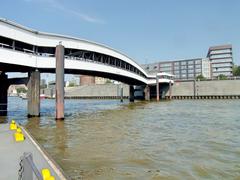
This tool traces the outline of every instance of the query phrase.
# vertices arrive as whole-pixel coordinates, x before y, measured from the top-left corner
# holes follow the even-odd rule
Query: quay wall
[[[172,87],[172,98],[175,99],[215,99],[228,98],[240,99],[240,80],[212,80],[210,81],[176,81]],[[111,99],[120,98],[121,85],[111,84],[106,84],[102,85],[87,85],[72,87],[65,88],[65,98],[92,98]],[[129,85],[123,85],[123,97],[128,99],[129,93]],[[51,95],[55,94],[55,90],[45,89],[44,92],[40,92],[47,95],[45,96],[54,97]],[[169,92],[167,87],[165,93],[166,91],[165,97],[169,99]]]
[[[121,94],[121,85],[117,84],[105,84],[101,85],[85,85],[73,87],[69,87],[65,88],[65,98],[84,98],[97,98],[108,99],[108,98],[112,99],[116,98],[120,98]],[[124,84],[122,85],[123,89],[123,96],[124,98],[128,98],[129,94],[129,86]],[[47,95],[46,96],[52,97],[53,94],[55,94],[55,90],[45,89],[43,93]]]
[[[213,80],[209,81],[184,81],[180,82],[176,81],[173,86],[172,89],[172,96],[236,96],[240,95],[240,80]],[[169,96],[169,92],[165,95]]]

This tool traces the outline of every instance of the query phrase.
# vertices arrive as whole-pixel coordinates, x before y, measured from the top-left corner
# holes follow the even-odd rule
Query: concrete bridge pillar
[[[145,100],[150,101],[150,87],[147,85],[144,90],[145,98],[144,96]]]
[[[170,80],[169,85],[169,98],[171,101],[172,97],[172,84]]]
[[[134,87],[135,86],[131,85],[129,87],[129,100],[130,102],[134,102]]]
[[[27,86],[28,88],[28,117],[39,117],[40,115],[40,73],[37,69],[36,71],[29,72],[28,75],[29,78]]]
[[[56,96],[56,120],[63,120],[64,118],[64,46],[63,46],[60,44],[56,46],[56,50],[55,54],[56,60]]]
[[[159,86],[159,78],[160,77],[156,76],[156,99],[158,102],[160,98],[159,97],[160,93]]]
[[[123,87],[121,83],[120,96],[120,102],[123,102]]]
[[[9,96],[7,96],[9,84],[8,82],[8,78],[6,74],[4,72],[0,72],[0,116],[6,116],[7,114],[7,104],[8,100],[7,97]]]

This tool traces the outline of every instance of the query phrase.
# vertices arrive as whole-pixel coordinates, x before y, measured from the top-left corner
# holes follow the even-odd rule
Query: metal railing
[[[120,66],[118,66],[114,64],[106,63],[100,61],[92,60],[94,59],[84,58],[80,57],[70,56],[65,55],[65,58],[71,60],[76,60],[88,62],[102,64],[107,65],[113,67],[114,67],[125,70],[138,75],[145,78],[145,77],[141,72],[139,69],[138,72],[133,71],[135,70],[130,70],[130,66],[129,68],[124,68]],[[10,50],[19,51],[28,54],[44,57],[55,57],[55,54],[45,53],[34,52],[34,51],[27,49],[16,47],[11,46],[11,45],[0,43],[0,48],[5,48]]]
[[[20,164],[19,162],[20,168],[18,172],[18,180],[33,180],[34,174],[35,176],[38,180],[43,180],[43,178],[41,174],[37,168],[33,161],[33,158],[32,153],[28,153],[24,152],[23,156],[20,157]]]

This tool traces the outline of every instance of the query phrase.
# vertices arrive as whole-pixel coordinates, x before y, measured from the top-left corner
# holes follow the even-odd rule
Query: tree
[[[233,68],[233,76],[240,76],[240,66],[234,65]]]
[[[71,82],[70,82],[68,86],[69,87],[74,87],[75,85],[75,83]]]
[[[219,80],[227,80],[227,76],[222,74],[221,73],[218,77]]]
[[[106,84],[108,84],[112,83],[112,81],[108,79],[106,80]]]
[[[46,84],[42,84],[41,86],[40,84],[40,89],[44,89],[48,87],[47,86]]]
[[[27,90],[25,88],[21,87],[16,89],[18,94],[21,93],[27,93]]]
[[[199,80],[202,81],[207,79],[201,74],[197,76],[196,79],[197,80]]]

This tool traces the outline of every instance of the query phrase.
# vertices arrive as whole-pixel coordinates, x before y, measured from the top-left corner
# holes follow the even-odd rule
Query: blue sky
[[[14,0],[1,1],[0,12],[0,16],[16,22],[25,26],[41,31],[56,33],[73,36],[105,44],[114,48],[126,54],[134,59],[140,64],[166,60],[201,57],[205,57],[209,46],[218,45],[229,43],[233,44],[234,58],[234,62],[240,65],[240,0],[147,0],[122,0],[120,1],[108,0]]]

